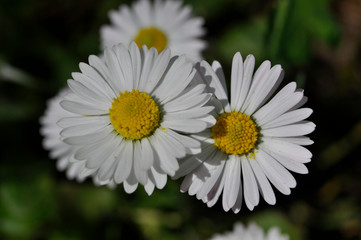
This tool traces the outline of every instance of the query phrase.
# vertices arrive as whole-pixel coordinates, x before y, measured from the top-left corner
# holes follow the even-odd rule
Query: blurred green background
[[[310,119],[318,125],[311,137],[316,143],[308,148],[314,153],[313,161],[307,165],[311,173],[302,176],[295,174],[298,185],[289,197],[276,192],[277,202],[275,206],[269,206],[263,200],[253,212],[244,207],[239,214],[225,213],[220,203],[211,209],[194,197],[179,193],[180,181],[169,181],[164,190],[156,190],[149,198],[141,187],[132,195],[125,194],[121,186],[114,190],[103,187],[94,187],[91,180],[81,184],[66,179],[65,174],[56,170],[54,161],[49,159],[46,151],[42,149],[38,121],[44,110],[46,100],[52,97],[66,84],[71,72],[79,71],[77,63],[87,61],[88,54],[99,54],[99,29],[101,25],[109,23],[108,11],[131,1],[61,0],[48,1],[44,0],[0,0],[0,7],[0,159],[0,239],[200,239],[206,239],[216,233],[231,230],[236,221],[248,222],[253,221],[266,229],[274,225],[278,226],[293,239],[361,239],[361,26],[361,0],[279,0],[272,1],[250,0],[207,0],[185,1],[193,7],[196,15],[204,17],[209,45],[204,54],[207,61],[219,60],[229,78],[232,58],[235,51],[240,51],[244,57],[250,53],[254,54],[258,65],[267,58],[274,64],[281,63],[286,72],[284,84],[295,80],[309,98],[307,105],[315,110]]]

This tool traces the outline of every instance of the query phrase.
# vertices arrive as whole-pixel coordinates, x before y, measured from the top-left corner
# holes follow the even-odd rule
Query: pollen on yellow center
[[[126,138],[134,140],[140,139],[149,135],[159,126],[160,114],[158,106],[151,96],[144,92],[139,92],[139,90],[134,90],[134,89],[130,92],[126,91],[123,93],[119,93],[119,97],[113,99],[112,107],[109,109],[111,122],[114,128],[118,133]]]
[[[258,134],[257,126],[253,120],[247,115],[242,113],[236,112],[222,113],[217,119],[216,123],[212,129],[212,136],[215,141],[215,145],[223,152],[228,154],[239,155],[250,153],[254,148],[257,142],[259,132]]]
[[[144,45],[145,45],[149,48],[153,47],[156,48],[159,53],[165,49],[167,45],[168,42],[167,37],[164,33],[164,32],[154,27],[150,27],[146,28],[142,28],[138,33],[134,40],[135,42],[138,46],[140,48]]]

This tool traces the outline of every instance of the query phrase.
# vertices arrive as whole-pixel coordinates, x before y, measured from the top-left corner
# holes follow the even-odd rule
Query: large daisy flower
[[[272,67],[269,61],[263,62],[253,76],[255,61],[253,56],[249,55],[244,62],[239,52],[233,57],[231,80],[231,93],[229,102],[225,78],[220,64],[215,61],[211,67],[207,62],[203,61],[198,65],[199,70],[216,98],[214,102],[217,109],[215,116],[217,120],[216,125],[193,137],[202,141],[202,153],[183,159],[175,178],[186,175],[180,191],[195,195],[210,207],[214,205],[223,191],[222,203],[225,211],[232,209],[236,213],[240,210],[243,197],[247,206],[251,211],[259,202],[259,192],[268,204],[275,204],[276,200],[271,184],[283,194],[290,194],[290,188],[296,187],[296,181],[288,170],[305,175],[308,171],[304,164],[311,160],[312,153],[302,146],[314,143],[309,138],[303,136],[312,132],[316,128],[312,122],[304,121],[313,111],[308,108],[300,108],[306,101],[302,90],[296,88],[296,82],[289,83],[271,98],[284,76],[283,71],[280,65]]]
[[[177,159],[185,157],[187,153],[196,153],[200,151],[200,142],[186,135],[202,131],[211,125],[215,120],[209,113],[214,107],[204,106],[208,101],[211,95],[204,92],[206,85],[193,82],[196,71],[192,63],[183,56],[171,58],[170,49],[165,49],[159,56],[155,48],[148,49],[145,45],[140,50],[133,41],[128,50],[121,44],[105,49],[104,56],[104,61],[95,56],[89,56],[89,65],[81,62],[80,67],[81,73],[72,73],[73,80],[68,80],[68,84],[72,92],[64,97],[61,106],[66,110],[75,114],[76,116],[61,119],[58,123],[63,129],[61,133],[64,142],[77,148],[74,155],[75,160],[84,161],[86,168],[96,171],[95,176],[99,183],[112,181],[118,184],[122,183],[127,194],[135,191],[139,183],[143,185],[149,195],[156,186],[159,190],[164,187],[168,175],[173,176],[179,167]]]
[[[139,47],[145,45],[149,48],[154,47],[160,52],[166,48],[170,48],[173,55],[177,55],[186,54],[190,59],[197,60],[201,59],[201,51],[205,48],[206,44],[199,37],[203,35],[205,31],[202,26],[204,21],[199,17],[192,17],[191,6],[182,6],[183,1],[161,0],[155,0],[153,4],[148,0],[141,0],[134,3],[130,8],[125,5],[121,5],[118,11],[112,10],[109,14],[111,25],[101,27],[101,44],[103,48],[115,45],[121,42],[127,46],[133,39]]]
[[[247,240],[288,240],[289,238],[288,236],[281,233],[278,227],[272,227],[265,235],[265,233],[260,227],[253,223],[250,223],[247,228],[241,223],[236,223],[234,226],[233,231],[224,233],[222,234],[216,234],[212,236],[210,240],[240,240],[238,239]]]
[[[62,118],[67,117],[71,117],[76,116],[76,114],[66,111],[60,106],[60,102],[64,96],[70,92],[70,88],[66,87],[59,92],[56,96],[48,100],[46,109],[44,115],[40,119],[41,129],[40,127],[40,132],[43,136],[43,145],[44,149],[49,150],[49,154],[50,158],[57,160],[56,166],[59,171],[65,171],[68,179],[75,179],[78,181],[83,181],[85,178],[93,173],[93,170],[87,169],[85,167],[85,161],[74,161],[74,155],[76,147],[65,143],[61,140],[60,131],[63,129],[56,124]]]

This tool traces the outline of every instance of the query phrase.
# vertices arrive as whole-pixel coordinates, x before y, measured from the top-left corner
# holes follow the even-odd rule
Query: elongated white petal
[[[263,197],[268,204],[274,205],[276,202],[276,200],[274,192],[268,180],[263,171],[259,165],[258,161],[254,160],[250,160],[252,161],[249,161],[256,178],[258,183],[259,189]]]
[[[225,210],[233,207],[237,199],[238,195],[239,188],[241,176],[241,166],[240,159],[234,155],[230,155],[230,157],[227,162],[224,171],[225,179],[223,195],[223,207]]]
[[[212,64],[212,68],[216,74],[227,95],[228,95],[227,90],[226,81],[224,73],[220,63],[217,61],[213,61]]]
[[[204,83],[206,83],[209,87],[209,91],[214,94],[217,98],[219,100],[223,103],[224,103],[224,107],[226,111],[230,110],[227,93],[222,84],[213,70],[209,64],[205,61],[201,61],[200,64],[196,65],[197,70],[201,73],[202,76],[204,76]]]
[[[64,139],[64,142],[69,144],[72,145],[81,145],[95,143],[100,141],[106,137],[114,130],[112,126],[109,125],[93,133],[88,134],[84,135],[76,136],[69,137]]]
[[[276,137],[285,137],[302,136],[310,133],[314,131],[315,127],[315,124],[311,122],[304,122],[300,123],[294,124],[284,126],[266,129],[262,131],[262,135],[269,137],[269,136]]]
[[[200,190],[197,194],[197,199],[202,199],[206,197],[214,186],[219,178],[220,178],[222,172],[226,161],[226,155],[219,151],[217,151],[212,157],[209,161],[205,162],[202,166],[204,166],[208,171],[209,176],[205,177],[204,183]],[[219,160],[222,159],[222,156],[224,160]]]
[[[127,179],[131,171],[133,163],[133,146],[132,142],[128,141],[123,141],[124,147],[123,151],[118,154],[120,155],[116,156],[116,160],[118,163],[114,175],[114,179],[115,183],[120,183]]]
[[[231,102],[230,100],[231,105],[231,109],[234,110],[236,109],[237,100],[242,86],[244,71],[243,66],[243,60],[241,55],[238,51],[234,56],[232,62],[231,84]]]
[[[244,186],[244,193],[245,201],[249,201],[249,203],[253,206],[257,206],[259,202],[259,196],[258,187],[254,174],[250,165],[249,161],[252,161],[253,159],[248,160],[246,157],[241,157],[242,171],[243,180]]]
[[[146,184],[148,180],[148,176],[147,172],[148,171],[143,169],[142,164],[143,159],[142,158],[141,145],[139,141],[137,141],[133,143],[134,150],[133,151],[133,167],[135,176],[137,181],[143,185],[145,185]]]

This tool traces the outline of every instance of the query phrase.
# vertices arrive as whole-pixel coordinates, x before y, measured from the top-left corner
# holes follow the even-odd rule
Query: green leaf
[[[219,38],[219,42],[216,44],[219,49],[219,54],[225,62],[230,62],[230,60],[237,51],[241,52],[242,56],[246,56],[249,54],[253,54],[256,59],[263,59],[264,45],[264,41],[266,33],[267,27],[266,19],[259,17],[252,20],[246,24],[240,24],[232,27]]]

